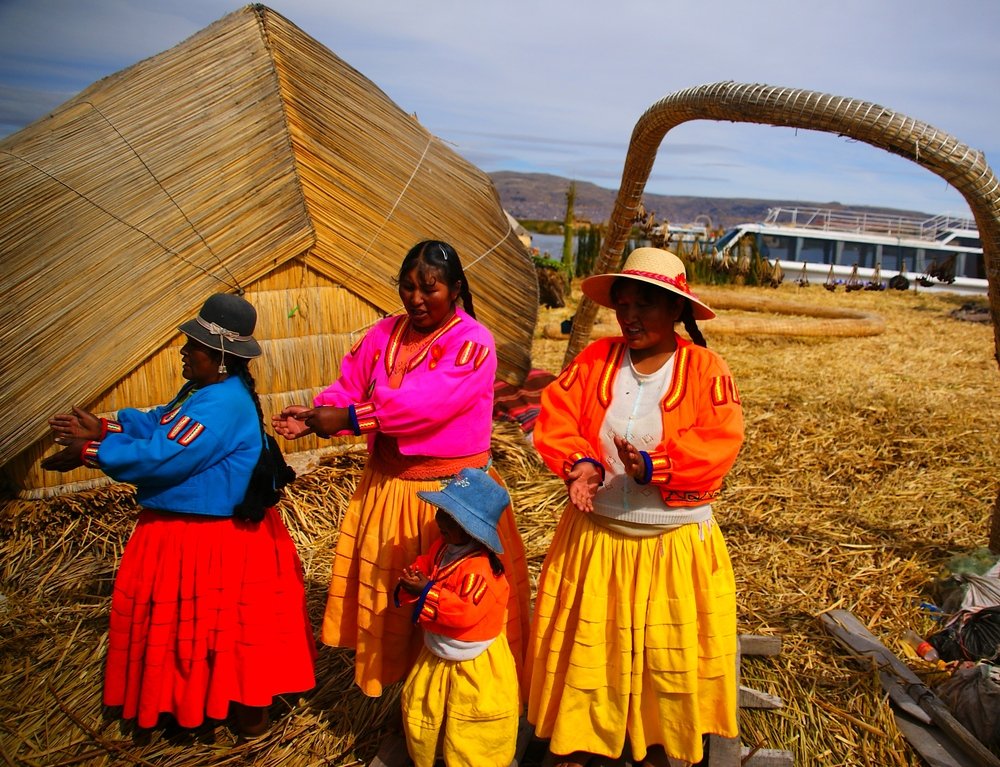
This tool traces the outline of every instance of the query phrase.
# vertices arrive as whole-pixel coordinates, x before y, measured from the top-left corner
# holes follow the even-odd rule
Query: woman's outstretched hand
[[[298,413],[295,417],[305,423],[318,436],[326,438],[342,432],[347,431],[351,428],[348,409],[334,406],[320,406]]]
[[[580,461],[568,472],[566,477],[569,499],[578,510],[585,513],[593,512],[593,499],[601,482],[601,473],[597,466],[588,461]]]
[[[272,417],[272,426],[274,431],[286,439],[293,440],[314,432],[304,420],[299,419],[298,415],[313,410],[303,405],[292,405],[283,409],[281,413]]]
[[[302,436],[313,433],[324,438],[349,430],[351,426],[348,408],[329,406],[322,406],[310,408],[303,405],[293,405],[285,408],[276,416],[272,417],[272,426],[276,432],[287,439],[296,439]]]
[[[72,470],[83,466],[82,454],[83,446],[89,440],[83,439],[69,439],[64,443],[66,446],[62,450],[44,459],[41,463],[41,467],[46,470],[63,472]]]
[[[48,422],[57,444],[66,445],[72,440],[76,439],[83,440],[98,440],[103,438],[101,420],[93,414],[80,408],[74,406],[71,413],[56,414],[50,418]]]
[[[617,449],[619,458],[623,464],[625,472],[637,482],[641,483],[645,481],[646,467],[645,462],[639,450],[632,443],[628,442],[625,438],[615,435],[614,442]]]

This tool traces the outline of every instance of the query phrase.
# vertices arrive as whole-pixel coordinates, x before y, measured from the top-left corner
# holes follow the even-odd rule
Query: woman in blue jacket
[[[118,481],[134,484],[141,513],[123,554],[113,591],[104,690],[104,705],[122,706],[122,716],[147,729],[163,723],[160,715],[169,715],[182,727],[189,728],[233,714],[240,733],[249,738],[268,730],[268,707],[276,694],[309,690],[314,684],[315,645],[307,613],[302,570],[296,549],[274,506],[291,474],[273,443],[269,446],[249,361],[262,353],[253,335],[257,313],[249,302],[235,295],[215,294],[206,301],[197,317],[178,327],[189,338],[180,351],[186,383],[169,403],[149,411],[123,408],[112,421],[80,409],[53,416],[48,422],[63,450],[42,462],[45,469],[67,471],[88,464]]]

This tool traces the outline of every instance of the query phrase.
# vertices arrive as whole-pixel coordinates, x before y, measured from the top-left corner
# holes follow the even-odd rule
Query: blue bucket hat
[[[510,502],[510,497],[507,491],[482,470],[473,468],[462,469],[441,491],[417,491],[418,497],[448,513],[469,535],[499,555],[504,551],[497,532],[497,525],[501,515]]]

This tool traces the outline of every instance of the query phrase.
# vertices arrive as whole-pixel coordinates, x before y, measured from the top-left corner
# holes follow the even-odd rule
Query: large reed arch
[[[620,186],[605,239],[595,267],[595,273],[607,272],[617,268],[658,149],[668,130],[685,122],[701,119],[762,124],[825,131],[859,140],[910,160],[942,177],[962,194],[971,209],[982,241],[995,343],[994,355],[1000,364],[1000,184],[982,153],[928,124],[874,103],[806,90],[757,84],[721,82],[680,90],[653,104],[638,120],[631,136]],[[583,349],[589,337],[599,307],[584,297],[576,313],[565,359],[567,363]],[[990,526],[989,545],[994,552],[1000,552],[1000,496],[998,492]]]

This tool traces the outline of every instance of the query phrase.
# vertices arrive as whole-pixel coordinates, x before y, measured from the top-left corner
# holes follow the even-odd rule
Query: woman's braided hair
[[[693,343],[699,346],[707,348],[707,342],[698,326],[693,313],[693,305],[691,301],[683,298],[684,304],[680,317],[680,319]]]
[[[224,355],[226,366],[230,373],[238,376],[244,384],[254,403],[258,416],[262,438],[262,447],[260,455],[252,473],[244,498],[234,509],[234,516],[245,521],[258,522],[263,519],[266,509],[277,504],[282,495],[282,489],[295,479],[295,473],[287,464],[276,440],[265,431],[263,413],[253,377],[249,369],[249,360],[229,355]]]

